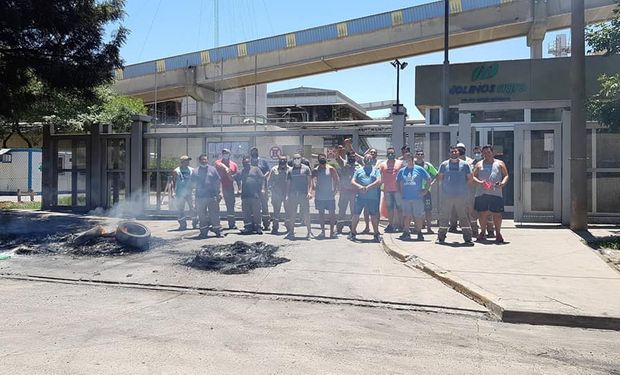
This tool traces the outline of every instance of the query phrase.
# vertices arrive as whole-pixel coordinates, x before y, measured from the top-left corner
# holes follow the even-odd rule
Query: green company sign
[[[477,67],[472,70],[471,79],[472,82],[484,80],[492,78],[497,75],[499,65],[496,63],[489,65],[481,65]]]
[[[472,84],[460,85],[451,85],[449,92],[450,95],[475,95],[479,94],[492,95],[501,95],[498,99],[504,100],[517,93],[523,93],[527,91],[528,87],[526,83],[516,82],[495,82],[495,80],[487,83],[479,82],[496,78],[499,68],[499,63],[477,65],[471,72],[471,80]]]

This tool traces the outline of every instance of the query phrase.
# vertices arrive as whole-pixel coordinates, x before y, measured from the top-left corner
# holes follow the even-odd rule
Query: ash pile
[[[26,237],[22,235],[0,238],[0,253],[8,255],[45,255],[64,254],[80,256],[113,256],[144,251],[149,248],[151,234],[149,229],[140,223],[125,221],[118,224],[115,230],[107,229],[99,225],[78,234],[57,233],[53,234],[37,234]]]
[[[213,271],[225,274],[237,274],[248,273],[251,269],[260,268],[273,267],[291,260],[283,257],[278,257],[274,255],[279,249],[279,246],[270,245],[263,242],[249,243],[238,241],[231,244],[206,245],[199,251],[195,257],[187,261],[186,265],[190,267],[202,270]]]

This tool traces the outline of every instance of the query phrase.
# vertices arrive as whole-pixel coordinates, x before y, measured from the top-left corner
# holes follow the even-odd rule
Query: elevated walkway
[[[140,97],[147,102],[153,102],[156,94],[158,100],[167,100],[189,95],[196,99],[212,102],[217,91],[294,78],[370,64],[402,57],[419,55],[441,50],[443,46],[443,1],[430,3],[257,40],[131,65],[117,72],[116,90],[124,94]],[[528,41],[540,47],[545,31],[565,28],[570,25],[570,0],[548,0],[541,4],[528,0],[451,0],[450,47],[454,48],[528,35]],[[611,18],[614,0],[589,0],[585,2],[587,24]]]

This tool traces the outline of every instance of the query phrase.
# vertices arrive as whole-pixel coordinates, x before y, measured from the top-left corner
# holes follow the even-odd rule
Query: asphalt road
[[[487,320],[484,316],[476,316],[324,303],[283,300],[256,295],[200,294],[119,287],[18,280],[0,278],[0,314],[2,321],[0,340],[0,374],[189,374],[193,373],[288,374],[311,373],[330,374],[386,373],[395,374],[620,374],[619,332],[557,327],[514,325]]]

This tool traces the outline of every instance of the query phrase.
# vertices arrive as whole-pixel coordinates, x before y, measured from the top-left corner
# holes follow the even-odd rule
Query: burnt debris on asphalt
[[[278,251],[279,247],[262,242],[248,243],[242,241],[238,241],[230,244],[206,245],[192,258],[187,261],[186,265],[190,267],[202,270],[219,272],[225,274],[235,274],[246,273],[253,269],[258,268],[273,267],[290,260],[283,257],[276,257],[274,254]]]

